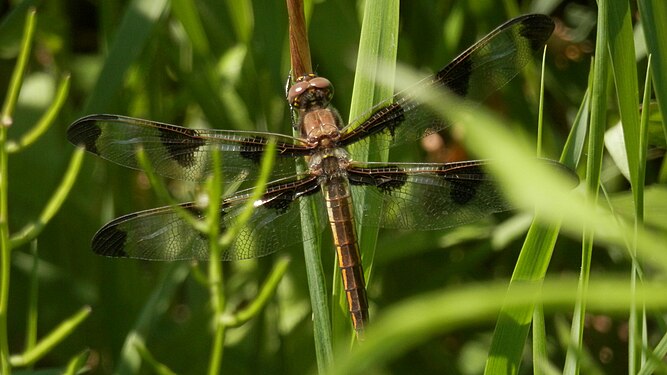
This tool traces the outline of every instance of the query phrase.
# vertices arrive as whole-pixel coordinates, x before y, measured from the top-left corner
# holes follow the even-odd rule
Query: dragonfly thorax
[[[346,170],[350,163],[350,155],[344,148],[332,148],[330,149],[326,149],[313,155],[310,160],[309,165],[309,172],[318,176],[322,179],[330,179],[336,177],[344,177],[346,174]]]
[[[300,126],[302,136],[309,144],[325,148],[331,148],[335,147],[340,138],[340,129],[342,125],[342,120],[336,110],[332,108],[320,108],[301,113]]]

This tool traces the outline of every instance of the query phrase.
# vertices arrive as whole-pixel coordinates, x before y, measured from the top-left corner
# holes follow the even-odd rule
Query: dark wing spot
[[[395,132],[395,128],[401,124],[405,119],[405,110],[403,106],[403,102],[397,102],[391,104],[388,106],[379,110],[375,113],[358,128],[363,129],[364,133],[363,138],[386,130],[393,139]],[[344,144],[353,143],[356,138],[354,140],[350,140]]]
[[[464,56],[464,58],[459,58],[458,60],[451,63],[435,75],[435,81],[440,83],[456,94],[463,97],[468,93],[469,87],[469,83],[473,68],[473,59],[467,58],[469,56]],[[446,77],[450,77],[446,80],[442,80]]]
[[[254,136],[246,138],[242,141],[240,155],[244,158],[248,159],[255,163],[259,163],[262,157],[264,150],[264,146],[267,142],[266,138],[259,136]]]
[[[381,175],[376,179],[377,183],[376,185],[379,190],[384,193],[391,193],[391,191],[400,189],[404,185],[407,180],[407,174],[403,173],[393,173],[389,175]]]
[[[261,206],[272,210],[276,210],[281,214],[286,212],[292,202],[303,196],[311,195],[319,191],[319,186],[317,178],[307,178],[292,184],[290,186],[282,185],[273,190],[270,186],[267,191],[260,200],[263,202]]]
[[[128,255],[125,251],[125,246],[127,237],[127,233],[116,226],[114,222],[110,222],[96,233],[92,241],[92,248],[94,253],[105,256],[114,257],[128,257]]]
[[[164,147],[166,148],[171,158],[175,160],[181,167],[190,167],[194,165],[196,161],[195,152],[202,146],[206,143],[202,138],[199,138],[196,130],[187,128],[178,128],[176,131],[172,128],[158,128],[160,132],[160,138]]]
[[[89,121],[84,118],[72,124],[67,131],[67,139],[73,144],[77,146],[83,145],[88,152],[98,154],[96,143],[102,132],[101,128],[96,125],[94,121]]]
[[[450,180],[451,184],[450,197],[453,202],[458,205],[464,205],[470,202],[477,194],[477,190],[478,182],[473,180],[460,180]]]
[[[486,173],[482,165],[465,165],[455,169],[449,170],[447,174],[443,175],[443,178],[448,181],[451,187],[449,194],[453,203],[460,205],[464,205],[468,203],[477,196],[480,184],[483,184],[486,179]]]
[[[190,204],[182,207],[184,208],[184,209],[196,218],[196,219],[201,220],[205,218],[206,209],[198,206],[194,204]]]
[[[293,198],[286,197],[282,194],[275,197],[265,202],[262,206],[272,210],[275,210],[283,214],[288,209],[290,204],[293,202]]]
[[[405,113],[403,106],[395,102],[392,106],[391,116],[387,117],[388,122],[386,127],[392,139],[394,138],[395,134],[395,128],[402,123],[405,119]]]
[[[545,16],[541,16],[538,18],[527,18],[522,21],[520,31],[519,29],[519,34],[530,42],[530,48],[534,51],[538,51],[542,49],[545,43],[549,38],[553,31],[555,26],[553,20]]]
[[[397,190],[404,186],[407,180],[408,176],[397,167],[389,167],[394,171],[390,172],[385,172],[361,171],[349,170],[348,173],[350,184],[355,185],[361,185],[374,186],[383,193],[390,194],[392,191]]]

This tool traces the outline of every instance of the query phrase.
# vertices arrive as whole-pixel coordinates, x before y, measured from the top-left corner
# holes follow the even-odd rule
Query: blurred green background
[[[0,25],[0,87],[6,87],[17,56],[27,3],[37,7],[38,22],[35,42],[10,137],[17,138],[36,121],[51,101],[59,78],[71,73],[71,93],[55,125],[37,144],[10,159],[10,228],[15,231],[36,217],[58,182],[74,149],[65,139],[66,126],[79,117],[94,113],[113,113],[194,127],[255,130],[292,134],[283,90],[289,69],[287,18],[284,1],[229,1],[199,0],[186,4],[181,1],[121,1],[52,0],[2,3]],[[39,238],[39,331],[42,335],[84,305],[91,305],[93,313],[68,339],[38,363],[38,368],[57,368],[86,347],[91,349],[89,363],[95,373],[110,373],[117,369],[121,348],[150,295],[175,268],[188,269],[191,265],[158,263],[98,257],[90,251],[90,238],[105,222],[119,215],[161,205],[141,174],[86,155],[85,167],[65,205]],[[483,222],[449,230],[423,233],[381,231],[369,293],[372,316],[413,295],[472,282],[510,278],[529,218],[519,213],[497,215]],[[222,369],[231,374],[302,373],[316,369],[309,298],[301,249],[296,247],[265,258],[225,264],[229,309],[241,308],[251,300],[278,256],[291,256],[291,265],[274,298],[259,317],[228,334]],[[557,158],[585,90],[594,41],[595,1],[535,1],[520,2],[521,13],[542,12],[553,16],[557,26],[547,51],[544,149],[546,157]],[[437,70],[486,33],[513,16],[505,12],[497,0],[459,1],[403,1],[398,53],[399,62],[426,73]],[[208,291],[191,275],[178,284],[163,313],[150,318],[146,345],[155,357],[178,373],[204,373],[211,343]],[[331,80],[337,89],[334,104],[347,119],[360,29],[362,0],[315,1],[310,20],[310,41],[315,71]],[[478,373],[482,368],[495,322],[441,335],[389,362],[386,373]],[[11,351],[23,348],[31,256],[26,247],[13,252],[9,319]],[[537,107],[527,92],[525,79],[520,76],[487,103],[519,130],[534,138]],[[586,339],[602,369],[624,368],[627,358],[621,320],[610,319],[604,329],[591,329]],[[549,273],[577,275],[580,265],[580,243],[564,237],[558,241]],[[611,271],[627,267],[628,261],[612,249],[595,253],[594,268]],[[438,152],[427,153],[416,143],[413,152],[392,159],[443,161],[460,156]],[[329,282],[338,275],[331,246],[321,251]],[[629,187],[613,168],[606,177],[607,188],[620,193]],[[194,187],[176,183],[172,186],[183,201],[193,196]],[[550,316],[549,329],[567,316]],[[458,149],[455,133],[446,146],[451,150]],[[603,346],[614,355],[600,360]],[[539,74],[529,74],[536,88]],[[649,179],[658,169],[649,164]],[[188,11],[193,6],[197,13],[194,19]]]

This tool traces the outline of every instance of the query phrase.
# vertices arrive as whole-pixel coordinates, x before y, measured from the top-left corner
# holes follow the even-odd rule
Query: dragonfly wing
[[[388,148],[398,144],[419,139],[449,126],[415,98],[417,92],[430,88],[445,88],[462,97],[474,102],[481,102],[516,76],[527,63],[541,50],[554,29],[554,24],[549,16],[535,14],[515,18],[500,26],[465,51],[450,63],[434,75],[382,102],[343,129],[340,144],[344,146],[357,142],[368,142],[371,136],[378,134],[390,134],[390,138],[381,142],[372,152]]]
[[[486,161],[467,161],[447,164],[425,164],[401,163],[397,164],[377,163],[358,163],[347,171],[356,194],[363,194],[366,188],[373,194],[377,195],[382,203],[380,215],[374,212],[362,212],[364,225],[398,229],[421,230],[432,230],[456,226],[475,221],[494,213],[511,209],[490,175],[484,171]]]
[[[151,121],[115,115],[91,115],[78,120],[69,127],[67,134],[69,141],[76,145],[82,145],[89,151],[117,164],[135,169],[140,169],[137,157],[138,148],[142,148],[156,173],[166,177],[183,180],[202,181],[213,172],[212,154],[214,150],[220,151],[221,165],[223,178],[228,181],[244,181],[256,178],[258,166],[269,138],[277,142],[277,154],[271,178],[278,179],[296,174],[295,166],[301,156],[308,155],[312,150],[297,138],[271,133],[215,130],[207,129],[192,129]]]
[[[151,260],[207,260],[209,256],[208,237],[193,228],[183,215],[188,214],[198,221],[206,220],[205,210],[197,207],[194,203],[186,203],[179,206],[181,210],[169,206],[125,215],[108,223],[95,234],[92,243],[93,252],[101,255]],[[262,197],[253,204],[253,211],[249,219],[237,232],[231,244],[222,254],[222,260],[233,260],[257,258],[309,239],[302,234],[300,222],[300,201],[306,200],[310,201],[313,193],[318,191],[317,179],[313,175],[302,178],[269,185]],[[220,212],[220,233],[224,234],[226,230],[232,227],[246,208],[245,203],[250,198],[251,190],[246,190],[223,201]]]

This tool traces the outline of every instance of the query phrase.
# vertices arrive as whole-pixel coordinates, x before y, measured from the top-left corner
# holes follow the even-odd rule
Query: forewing
[[[139,147],[143,149],[156,173],[166,177],[183,180],[202,181],[213,172],[212,152],[217,149],[220,153],[223,179],[230,181],[242,181],[256,179],[258,166],[269,138],[277,141],[277,154],[271,178],[278,179],[296,174],[295,166],[301,156],[307,155],[312,151],[305,143],[296,138],[270,133],[200,129],[192,129],[146,120],[114,115],[91,115],[78,120],[69,127],[67,133],[68,140],[75,145],[83,145],[86,150],[114,163],[134,169],[141,169],[136,158]]]
[[[515,77],[520,71],[543,47],[553,30],[555,23],[546,15],[527,15],[515,18],[503,24],[465,51],[450,63],[434,75],[425,79],[414,86],[381,103],[343,129],[340,144],[344,146],[357,142],[367,142],[370,136],[382,133],[392,135],[383,144],[379,143],[377,151],[388,148],[394,145],[422,138],[427,135],[443,129],[449,125],[444,122],[431,111],[415,99],[415,94],[421,90],[443,87],[458,95],[474,102],[480,102]]]

